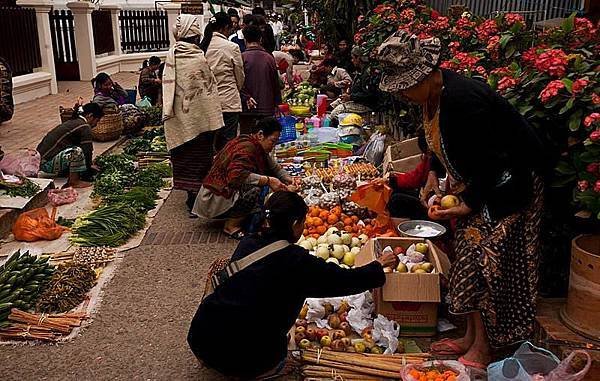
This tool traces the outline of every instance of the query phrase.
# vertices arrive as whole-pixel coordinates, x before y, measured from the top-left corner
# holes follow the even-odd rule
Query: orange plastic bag
[[[13,226],[12,231],[16,240],[21,241],[32,242],[40,240],[54,240],[59,238],[66,229],[60,225],[56,224],[54,220],[50,218],[46,209],[43,207],[22,213],[17,219]]]
[[[350,196],[350,200],[361,206],[377,213],[377,220],[382,225],[387,225],[389,218],[387,207],[390,197],[392,193],[392,189],[386,184],[372,182],[370,183],[359,186],[355,192]]]

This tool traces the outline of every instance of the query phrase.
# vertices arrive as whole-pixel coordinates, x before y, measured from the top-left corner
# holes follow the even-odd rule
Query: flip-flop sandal
[[[451,355],[457,355],[464,354],[466,351],[461,348],[450,339],[446,338],[441,340],[436,343],[433,343],[430,347],[431,354],[448,356]],[[445,346],[445,349],[439,349],[440,346]]]
[[[245,233],[240,229],[232,233],[230,233],[223,231],[223,235],[224,234],[230,238],[236,240],[241,240],[245,237]]]
[[[468,360],[461,356],[461,357],[458,358],[458,361],[462,364],[467,367],[469,367],[482,370],[487,370],[487,368],[488,366],[478,362]]]

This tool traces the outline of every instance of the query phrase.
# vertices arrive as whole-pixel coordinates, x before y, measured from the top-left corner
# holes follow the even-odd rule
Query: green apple
[[[350,267],[354,266],[356,254],[355,254],[351,252],[346,252],[343,258],[343,263]]]
[[[423,254],[427,254],[429,248],[427,244],[425,243],[417,243],[415,246],[415,250]]]
[[[326,335],[321,338],[320,343],[323,347],[331,345],[332,341],[331,337],[328,335]]]
[[[452,195],[445,195],[441,200],[440,204],[442,208],[443,209],[447,209],[458,206],[460,204],[460,200],[456,196]]]
[[[352,236],[349,234],[345,233],[341,235],[341,238],[344,245],[350,245],[352,242]]]
[[[356,353],[363,353],[366,351],[366,347],[364,343],[362,341],[358,341],[354,343],[354,348]]]
[[[397,267],[396,270],[398,272],[403,273],[407,273],[408,271],[408,269],[405,263],[400,262]]]
[[[310,341],[307,339],[303,339],[298,343],[299,348],[304,349],[308,349],[310,346]]]

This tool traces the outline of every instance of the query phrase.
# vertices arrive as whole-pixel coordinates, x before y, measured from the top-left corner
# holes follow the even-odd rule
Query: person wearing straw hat
[[[191,210],[203,179],[210,169],[214,152],[214,131],[221,129],[224,125],[221,107],[221,103],[215,100],[220,99],[216,80],[203,52],[199,46],[202,34],[196,15],[180,14],[172,30],[176,41],[167,54],[163,78],[163,108],[165,136],[173,167],[173,188],[188,191],[187,207]]]
[[[435,213],[438,219],[456,219],[458,224],[455,239],[456,260],[451,268],[449,288],[450,313],[467,315],[468,323],[465,337],[454,340],[443,340],[431,344],[432,352],[441,355],[461,355],[459,361],[468,366],[485,369],[491,358],[491,347],[504,346],[530,338],[533,331],[537,290],[537,272],[540,224],[543,204],[543,183],[539,175],[545,166],[542,142],[520,114],[505,100],[484,83],[439,68],[441,45],[438,38],[421,39],[404,31],[398,31],[387,39],[377,50],[377,58],[383,67],[380,89],[422,107],[424,129],[428,145],[434,156],[427,183],[421,194],[424,203],[432,194],[441,195],[438,179],[447,173],[455,184],[451,192],[460,197],[459,205]]]

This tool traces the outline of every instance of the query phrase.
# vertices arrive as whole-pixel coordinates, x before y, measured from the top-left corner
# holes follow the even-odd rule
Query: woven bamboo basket
[[[94,141],[104,142],[109,141],[115,140],[119,138],[123,132],[123,122],[121,112],[115,113],[106,113],[100,120],[96,126],[92,130],[92,136]]]

